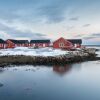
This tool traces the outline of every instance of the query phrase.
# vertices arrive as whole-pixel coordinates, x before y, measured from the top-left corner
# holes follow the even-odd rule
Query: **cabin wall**
[[[49,47],[50,45],[50,43],[32,43],[31,42],[30,47]]]
[[[16,44],[17,47],[29,47],[29,46],[28,42],[27,44],[22,43],[24,44]]]
[[[5,41],[7,42],[7,44],[6,48],[10,48],[21,47],[29,47],[29,43],[25,43],[21,44],[23,43],[19,44],[20,43],[16,44],[9,40]]]
[[[15,48],[16,45],[12,42],[9,40],[5,41],[7,42],[7,44],[6,48]]]
[[[54,42],[53,43],[53,48],[57,49],[61,48],[62,49],[70,49],[81,48],[81,43],[79,42],[80,43],[76,42],[78,43],[73,43],[70,41],[63,38],[61,38],[59,39]]]
[[[60,49],[58,48],[65,49],[71,49],[73,47],[72,43],[68,41],[63,38],[61,38],[59,39],[53,43],[53,48]]]
[[[0,49],[5,49],[6,47],[6,43],[0,43]]]

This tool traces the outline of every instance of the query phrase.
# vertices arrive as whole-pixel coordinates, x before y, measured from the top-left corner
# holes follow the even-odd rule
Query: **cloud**
[[[85,45],[100,45],[100,33],[91,33],[87,34],[81,34],[75,35],[75,38],[80,38],[84,41],[82,43]]]
[[[17,28],[7,26],[2,24],[1,22],[0,25],[0,30],[2,33],[1,32],[2,36],[1,34],[2,37],[13,38],[26,38],[35,39],[39,39],[43,38],[41,39],[46,38],[46,35],[45,35],[41,33],[32,32],[28,30],[23,31],[19,30],[15,29]]]
[[[74,21],[78,21],[79,19],[79,17],[73,17],[68,20]]]
[[[49,22],[52,23],[53,22],[53,23],[61,22],[62,21],[65,20],[65,16],[64,15],[65,15],[65,12],[67,8],[67,6],[66,7],[64,3],[60,3],[60,1],[58,0],[58,2],[55,2],[54,4],[53,3],[51,3],[48,5],[47,4],[45,6],[42,6],[39,8],[40,11],[39,12],[38,14],[39,16],[46,18],[47,22]],[[59,3],[61,4],[59,5]],[[54,0],[57,1],[57,0]],[[65,3],[67,3],[65,2]],[[56,4],[55,3],[56,3]]]
[[[36,20],[37,22],[37,20],[41,21],[44,20],[48,23],[57,23],[61,22],[65,20],[65,16],[68,9],[68,1],[64,0],[43,0],[45,1],[39,0],[33,0],[27,1],[29,0],[25,0],[24,1],[24,6],[22,1],[24,0],[19,0],[18,2],[18,0],[14,0],[15,2],[8,3],[7,8],[7,10],[5,5],[0,11],[2,14],[1,13],[0,18],[11,20],[14,19],[20,19],[26,21],[24,20],[30,21],[31,21],[31,22]],[[11,6],[12,4],[12,8]]]
[[[76,27],[74,26],[67,26],[67,31],[69,31],[73,29],[74,28]]]
[[[80,34],[73,36],[76,38],[81,38],[87,40],[96,40],[94,39],[99,38],[100,40],[100,33],[89,33],[87,34]]]
[[[98,2],[98,6],[93,3],[94,1],[89,2],[89,7],[87,1],[88,0],[76,0],[76,3],[75,0],[10,0],[9,2],[6,0],[0,0],[0,13],[1,11],[0,17],[0,36],[3,37],[4,35],[5,39],[7,35],[7,37],[15,38],[24,37],[34,38],[40,38],[51,37],[52,39],[56,37],[64,36],[70,38],[70,37],[81,38],[85,38],[90,39],[88,38],[98,37],[96,36],[91,36],[88,34],[84,35],[80,33],[98,32],[100,30],[99,27],[99,18],[98,20],[99,13],[98,13],[99,11],[100,10],[95,7],[100,7]],[[95,28],[94,29],[92,28],[88,30],[87,30],[90,25],[89,22],[94,23]],[[90,12],[91,8],[92,9],[93,13]],[[76,36],[75,36],[78,32],[80,34]],[[85,22],[87,22],[87,24],[82,24]],[[60,35],[58,33],[64,33]],[[67,31],[69,33],[66,35]],[[96,8],[94,10],[93,7],[94,7]],[[1,20],[4,20],[3,23]],[[94,20],[91,19],[94,18]],[[3,35],[1,35],[2,32]],[[84,7],[84,11],[83,9]],[[92,4],[94,5],[91,5]],[[63,27],[64,26],[66,27]]]
[[[83,39],[88,40],[95,40],[95,42],[97,38],[98,40],[98,37],[100,42],[100,33],[92,33],[84,37],[83,38]]]
[[[100,37],[100,33],[92,33],[91,36]]]
[[[84,24],[83,27],[88,27],[92,24]]]
[[[87,40],[91,39],[100,38],[100,33],[92,33],[90,34],[86,35],[88,36],[82,37]]]
[[[81,38],[85,35],[83,34],[79,34],[74,36],[76,38]]]

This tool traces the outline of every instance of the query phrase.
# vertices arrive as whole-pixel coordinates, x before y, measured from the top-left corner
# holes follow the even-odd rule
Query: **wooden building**
[[[50,45],[50,40],[31,40],[30,43],[30,47],[49,47]]]
[[[68,41],[65,39],[61,37],[62,38],[60,38],[53,42],[53,48],[57,49],[61,48],[59,49],[69,49],[73,48],[73,44],[69,41]]]
[[[11,48],[20,47],[28,47],[29,45],[29,41],[27,40],[17,40],[9,39],[5,42],[7,42],[7,48]]]
[[[5,49],[7,44],[6,43],[4,40],[0,39],[0,49]]]
[[[73,44],[75,48],[80,48],[82,43],[82,40],[80,39],[66,39],[69,41]]]
[[[20,42],[20,46],[25,47],[29,47],[29,41],[27,40],[17,40]]]
[[[58,48],[63,49],[67,49],[80,48],[82,43],[82,40],[80,39],[65,39],[61,37],[62,38],[60,38],[53,42],[53,48],[60,49]]]

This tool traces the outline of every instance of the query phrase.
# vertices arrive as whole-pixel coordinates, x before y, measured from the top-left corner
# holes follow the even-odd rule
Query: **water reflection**
[[[54,65],[53,67],[53,71],[61,75],[65,75],[64,74],[69,72],[71,70],[72,66],[71,64],[66,64],[68,65]]]
[[[100,64],[96,61],[91,61],[93,62],[89,62],[79,63],[71,65],[72,64],[64,65],[45,66],[32,66],[28,65],[24,66],[13,66],[7,67],[0,69],[0,100],[100,100]]]
[[[5,70],[3,68],[0,68],[0,73],[1,73]]]

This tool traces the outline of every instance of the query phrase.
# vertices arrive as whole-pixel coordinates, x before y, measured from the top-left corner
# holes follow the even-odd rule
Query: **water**
[[[100,61],[90,61],[86,62],[61,66],[19,66],[13,66],[4,68],[0,68],[0,100],[100,100]]]
[[[87,62],[70,65],[62,66],[19,66],[15,66],[4,68],[0,70],[0,83],[4,84],[0,87],[0,100],[57,100],[81,100],[100,100],[100,62],[98,61],[94,61],[92,62]]]

